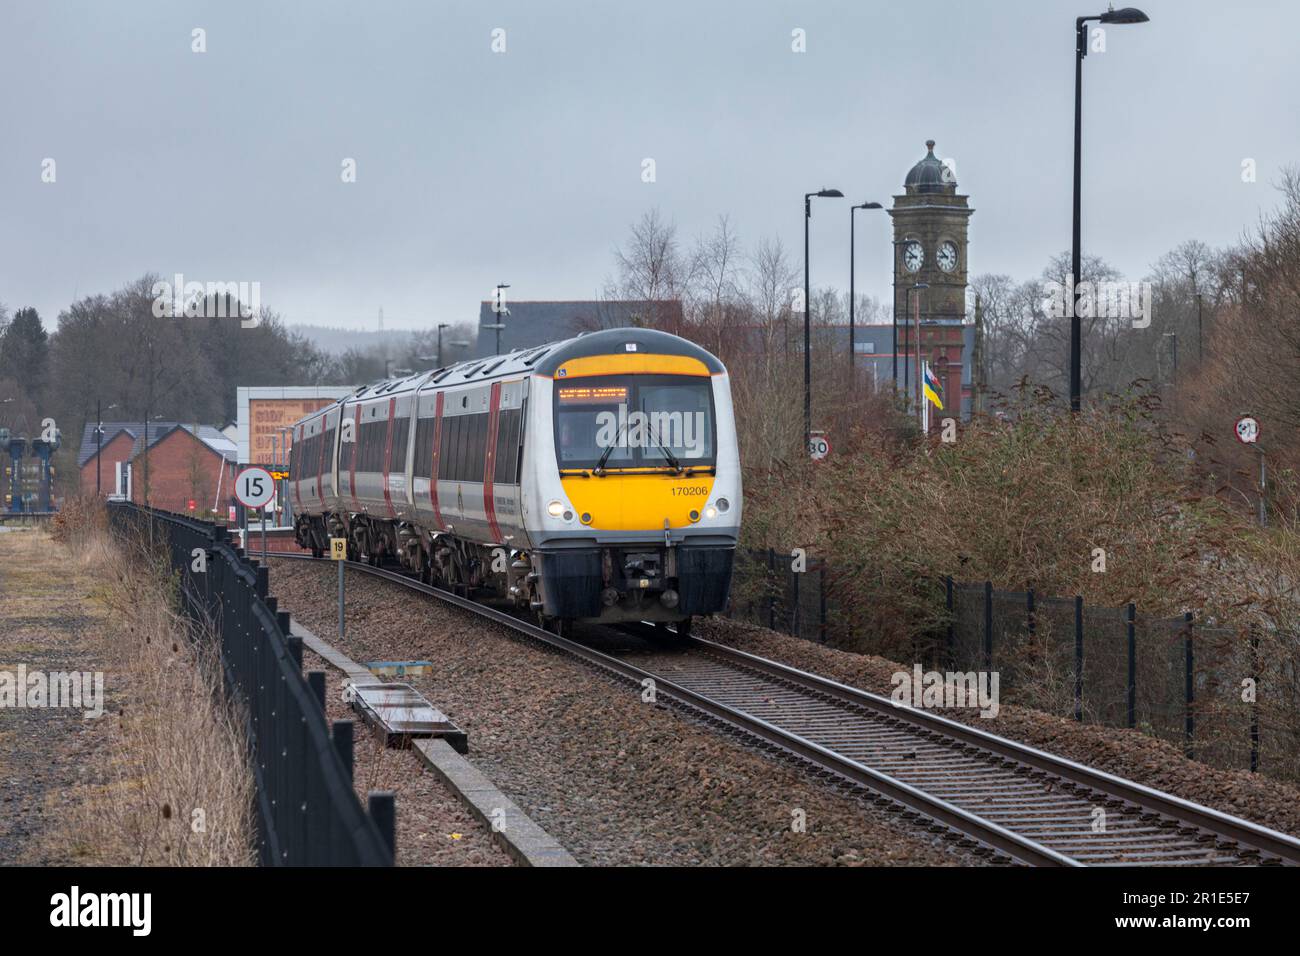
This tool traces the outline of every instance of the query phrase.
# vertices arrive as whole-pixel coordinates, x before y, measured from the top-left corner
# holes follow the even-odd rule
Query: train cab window
[[[664,467],[674,461],[683,466],[707,467],[715,463],[714,418],[711,379],[701,376],[647,374],[586,377],[555,385],[554,421],[557,462],[561,469],[590,469],[602,463],[605,469]]]

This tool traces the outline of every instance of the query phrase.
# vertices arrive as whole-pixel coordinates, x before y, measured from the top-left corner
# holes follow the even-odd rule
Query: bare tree
[[[783,353],[788,353],[789,348],[792,295],[800,280],[799,267],[789,256],[779,237],[772,239],[760,239],[749,259],[747,297],[760,324],[760,335],[764,353],[771,356],[774,352],[779,341]]]
[[[681,298],[690,285],[692,277],[692,263],[680,252],[675,225],[663,220],[656,208],[645,213],[631,228],[629,239],[623,247],[615,247],[614,252],[618,274],[617,279],[608,284],[607,297],[638,300],[654,303],[667,303]],[[661,318],[672,315],[672,310],[663,309],[664,316],[655,315],[650,323],[663,328]],[[670,330],[680,334],[680,327]]]

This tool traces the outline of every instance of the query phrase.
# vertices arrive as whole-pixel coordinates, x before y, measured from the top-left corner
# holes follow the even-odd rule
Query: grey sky
[[[473,319],[495,281],[510,281],[514,299],[590,298],[613,269],[611,250],[642,211],[657,206],[690,240],[727,212],[744,242],[778,234],[795,256],[801,254],[801,193],[826,186],[887,203],[932,136],[940,156],[956,159],[959,189],[972,197],[970,270],[1033,277],[1069,240],[1073,16],[1105,5],[1049,0],[890,2],[374,3],[0,2],[0,298],[10,309],[35,304],[49,324],[76,296],[109,291],[149,270],[195,279],[260,281],[263,303],[295,322],[373,326],[380,305],[391,329]],[[1138,278],[1155,258],[1187,237],[1225,245],[1275,204],[1278,167],[1300,161],[1300,3],[1140,0],[1152,23],[1110,28],[1106,52],[1085,61],[1085,248]],[[848,202],[822,200],[814,211],[813,282],[848,287]],[[889,269],[886,216],[859,213],[859,289],[886,295]],[[508,53],[491,53],[491,30],[505,28]],[[207,30],[207,53],[190,52],[194,27]],[[339,181],[344,157],[357,161],[357,183]],[[39,180],[46,156],[57,160],[57,183]],[[1241,162],[1258,162],[1258,182],[1241,183]],[[795,27],[807,32],[807,53],[790,52]],[[645,157],[657,161],[657,183],[640,181]]]

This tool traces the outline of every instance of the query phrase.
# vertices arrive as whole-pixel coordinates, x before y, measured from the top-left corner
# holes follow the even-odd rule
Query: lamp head
[[[1112,8],[1099,17],[1100,22],[1116,24],[1131,24],[1148,22],[1149,18],[1144,12],[1137,8],[1131,7],[1126,7],[1118,10]]]

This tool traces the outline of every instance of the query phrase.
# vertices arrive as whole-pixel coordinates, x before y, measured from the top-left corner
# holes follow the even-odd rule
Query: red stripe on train
[[[436,395],[435,412],[435,422],[432,447],[429,495],[437,527],[442,531],[446,530],[441,516],[437,490],[440,453],[440,444],[443,421],[444,393],[439,391]]]
[[[501,382],[492,383],[490,400],[489,421],[486,443],[484,482],[484,501],[485,513],[493,539],[497,544],[503,541],[500,529],[496,520],[494,500],[494,476],[501,393]]]
[[[323,493],[322,479],[324,456],[324,438],[327,421],[327,415],[320,420],[318,466],[316,480],[316,489],[317,497],[320,502],[321,510],[325,511],[325,503]]]
[[[391,499],[389,482],[390,478],[390,464],[395,420],[395,411],[396,397],[391,397],[390,401],[382,467],[382,491],[389,517],[395,517],[395,512]]]
[[[300,487],[301,483],[301,472],[302,458],[301,451],[299,451],[297,465],[294,469],[294,473],[292,483],[294,492],[295,510],[299,512],[303,510]],[[301,425],[293,430],[293,442],[291,446],[291,462],[292,460],[292,449],[296,447],[301,449]]]
[[[354,507],[353,512],[361,511],[356,492],[355,482],[357,451],[360,440],[361,403],[357,403],[355,411],[353,437],[351,443],[351,451],[349,467],[349,490]]]

